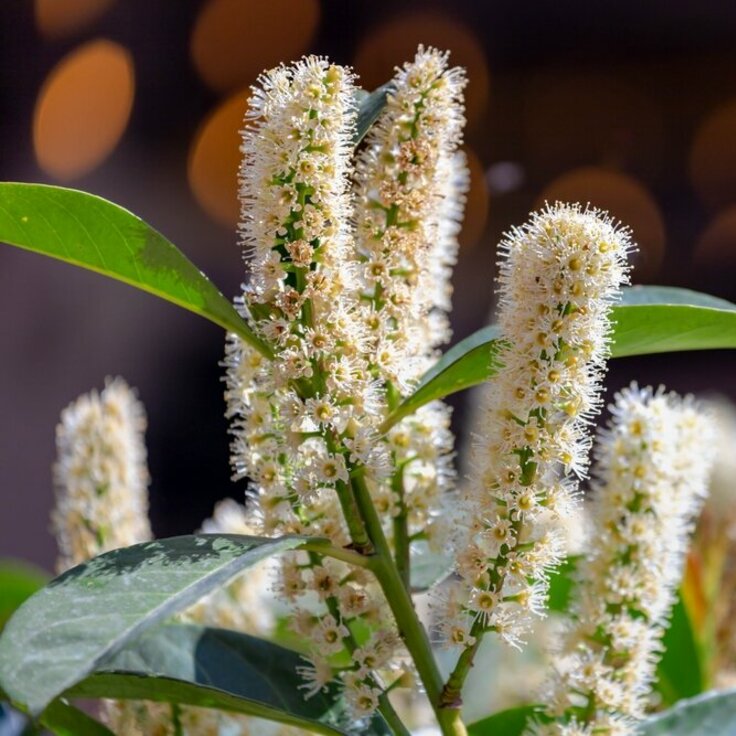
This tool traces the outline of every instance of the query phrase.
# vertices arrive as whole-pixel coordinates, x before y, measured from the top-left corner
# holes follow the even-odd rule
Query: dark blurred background
[[[98,193],[131,209],[167,235],[230,296],[245,274],[235,240],[238,134],[249,86],[262,69],[313,51],[354,67],[369,90],[390,78],[394,66],[410,58],[418,42],[451,49],[453,62],[468,67],[467,147],[473,178],[455,283],[454,329],[458,340],[484,323],[491,306],[496,242],[502,232],[547,198],[594,202],[630,225],[639,244],[634,282],[677,284],[736,300],[736,3],[674,0],[534,2],[459,0],[448,2],[304,0],[4,0],[0,5],[0,178],[57,183]],[[51,569],[56,551],[48,531],[55,424],[60,410],[80,393],[119,373],[137,388],[148,410],[152,521],[159,536],[193,531],[222,496],[242,498],[243,486],[230,483],[221,381],[222,332],[208,322],[114,281],[0,245],[0,554],[24,557]],[[736,353],[708,352],[619,360],[612,363],[608,393],[635,377],[686,392],[718,391],[736,398]],[[456,430],[463,435],[465,414],[462,397],[454,401]]]

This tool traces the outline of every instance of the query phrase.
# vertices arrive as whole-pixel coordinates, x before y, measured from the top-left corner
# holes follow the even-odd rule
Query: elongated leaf
[[[230,302],[201,271],[161,234],[138,217],[121,207],[95,195],[55,186],[20,183],[0,183],[0,241],[74,264],[124,282],[167,300],[204,317],[239,336],[252,346],[268,355],[269,351],[252,332]]]
[[[13,700],[27,707],[36,716],[57,696],[96,669],[98,665],[148,628],[183,610],[214,589],[226,583],[241,571],[270,555],[296,547],[305,541],[301,537],[268,539],[235,535],[194,535],[150,542],[106,553],[61,575],[23,604],[8,623],[0,639],[0,685]]]
[[[657,669],[658,680],[657,689],[666,705],[672,705],[680,700],[698,695],[703,692],[704,686],[703,671],[699,652],[690,618],[681,597],[679,596],[673,610],[671,620],[663,640],[664,652]]]
[[[612,357],[617,357],[679,351],[727,348],[736,348],[736,305],[712,296],[674,287],[638,286],[624,289],[621,303],[613,309],[614,329],[612,343]],[[424,376],[414,392],[387,418],[382,426],[384,431],[428,402],[484,382],[496,374],[499,366],[496,358],[500,344],[498,326],[491,325],[474,333],[450,349]]]
[[[474,723],[468,726],[468,736],[521,736],[531,716],[540,710],[540,706],[534,705],[527,705],[501,711]]]
[[[303,683],[295,668],[305,664],[299,653],[242,633],[192,625],[170,624],[149,631],[101,665],[101,670],[69,691],[68,696],[153,699],[222,709],[288,723],[320,733],[338,734],[359,733],[379,736],[390,733],[380,717],[356,724],[351,717],[339,690],[333,686],[306,699],[300,687]]]
[[[689,700],[682,701],[670,710],[651,718],[642,725],[638,733],[642,736],[733,736],[736,732],[736,689],[726,691],[710,692]]]
[[[366,135],[371,126],[375,123],[386,104],[387,95],[393,90],[393,84],[390,82],[383,85],[372,92],[368,93],[364,90],[358,90],[356,102],[358,109],[354,145],[358,145]]]
[[[103,725],[78,709],[62,700],[54,700],[44,712],[40,719],[41,724],[57,736],[114,736],[113,732]]]
[[[12,614],[24,601],[41,588],[48,582],[49,576],[41,569],[22,561],[10,559],[0,559],[0,632]]]

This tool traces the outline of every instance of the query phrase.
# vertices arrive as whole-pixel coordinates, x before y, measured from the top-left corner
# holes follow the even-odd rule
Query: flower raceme
[[[663,640],[694,521],[706,494],[715,441],[713,422],[691,399],[633,385],[616,395],[608,428],[600,433],[596,453],[594,493],[588,551],[579,568],[578,592],[571,624],[555,672],[546,689],[545,697],[551,722],[539,722],[528,732],[537,736],[600,735],[625,736],[636,732],[636,722],[644,717]]]
[[[233,420],[232,459],[236,477],[251,478],[250,503],[256,506],[260,534],[296,533],[326,537],[336,545],[365,549],[371,546],[351,493],[351,477],[359,473],[378,485],[388,476],[388,454],[374,429],[384,412],[382,386],[370,369],[368,327],[360,317],[359,268],[351,234],[350,160],[356,116],[352,73],[321,58],[311,57],[264,74],[252,94],[243,137],[244,157],[240,173],[243,239],[252,274],[240,306],[259,334],[273,345],[274,359],[268,362],[232,335],[225,355],[228,414]],[[401,673],[394,673],[394,655],[400,642],[374,579],[364,571],[305,552],[284,555],[274,588],[292,607],[291,628],[311,643],[311,663],[303,668],[306,695],[317,692],[338,676],[357,716],[369,715],[377,706],[386,681],[398,679]],[[359,645],[350,628],[355,619],[370,621],[371,636]],[[347,654],[349,666],[334,665]]]
[[[471,479],[464,496],[459,526],[456,569],[462,580],[446,589],[440,609],[440,632],[446,640],[465,649],[446,689],[446,698],[456,698],[481,636],[491,630],[516,647],[522,641],[532,615],[544,615],[550,573],[565,556],[562,518],[575,510],[579,478],[585,473],[590,442],[586,428],[599,408],[599,384],[608,347],[609,310],[627,276],[626,256],[631,247],[627,230],[619,228],[602,212],[557,203],[535,214],[526,226],[512,231],[501,244],[499,322],[503,343],[498,357],[501,365],[484,408],[483,434],[476,438]]]
[[[63,411],[56,432],[57,459],[54,469],[56,506],[52,514],[52,524],[59,548],[57,567],[60,572],[106,551],[150,540],[152,535],[148,518],[148,473],[143,435],[146,427],[144,408],[123,379],[108,380],[102,392],[93,391],[80,397]]]
[[[464,122],[463,91],[466,81],[463,69],[448,67],[448,54],[420,46],[414,59],[396,71],[383,111],[369,131],[355,166],[355,230],[362,317],[368,328],[370,370],[381,379],[387,408],[395,406],[435,359],[438,346],[449,339],[450,279],[458,248],[457,237],[464,207],[468,178],[464,153],[460,149]],[[404,572],[408,575],[409,539],[421,534],[436,546],[440,546],[442,525],[438,523],[443,499],[453,480],[451,460],[454,439],[449,429],[450,408],[437,400],[390,429],[387,439],[393,470],[390,482],[371,485],[374,501],[386,522]]]

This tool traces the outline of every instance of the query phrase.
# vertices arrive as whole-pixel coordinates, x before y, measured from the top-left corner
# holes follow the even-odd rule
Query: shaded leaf
[[[468,729],[468,736],[521,736],[530,717],[540,710],[540,706],[534,705],[521,706],[501,711],[469,725]]]
[[[56,700],[49,705],[40,718],[40,723],[57,736],[114,736],[112,731],[80,710],[62,700]]]
[[[2,629],[15,610],[28,598],[44,586],[49,581],[49,574],[37,567],[23,561],[5,558],[0,560],[0,631]]]
[[[254,334],[229,301],[189,259],[161,234],[134,214],[100,197],[85,192],[48,185],[20,183],[0,183],[0,241],[95,271],[146,291],[202,316],[239,336],[247,343],[269,356],[270,351]]]
[[[100,664],[148,628],[185,609],[212,590],[225,584],[243,570],[270,555],[297,547],[305,541],[301,537],[269,539],[236,535],[194,535],[144,543],[106,553],[59,576],[23,604],[8,623],[0,639],[0,685],[14,701],[28,708],[32,715],[37,715],[57,696],[96,669]]]
[[[704,694],[692,699],[681,701],[671,709],[651,718],[642,725],[637,733],[641,736],[733,736],[736,732],[736,690],[715,691]]]
[[[612,342],[612,358],[620,357],[678,351],[726,348],[736,348],[736,305],[712,296],[674,287],[638,286],[622,289],[622,302],[611,310],[614,323]],[[472,334],[447,351],[422,379],[415,390],[384,422],[381,429],[385,431],[402,419],[429,402],[484,382],[495,375],[499,367],[497,359],[500,334],[497,325],[490,325]]]
[[[379,87],[371,93],[361,89],[358,90],[356,96],[357,113],[356,130],[354,140],[354,145],[357,146],[363,139],[372,125],[375,123],[386,104],[387,95],[393,90],[393,83],[389,82]]]
[[[657,668],[657,687],[666,705],[672,705],[682,699],[692,697],[701,693],[705,687],[701,660],[690,617],[680,595],[673,609],[671,620],[663,640],[665,650]]]
[[[305,663],[299,653],[243,633],[191,625],[171,624],[148,631],[121,651],[101,664],[99,671],[69,691],[67,696],[148,699],[214,708],[241,713],[294,725],[319,733],[383,736],[390,733],[380,715],[370,721],[356,722],[349,712],[338,688],[333,686],[306,699],[300,687],[303,681],[295,669]]]

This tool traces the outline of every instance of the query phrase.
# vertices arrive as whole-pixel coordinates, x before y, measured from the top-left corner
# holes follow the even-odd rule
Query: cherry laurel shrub
[[[56,733],[169,735],[298,734],[569,736],[696,733],[704,712],[736,730],[736,694],[701,694],[708,682],[678,675],[702,666],[689,614],[678,593],[691,532],[707,494],[716,436],[711,414],[691,398],[633,385],[616,393],[606,427],[595,434],[608,358],[666,350],[736,347],[736,307],[716,298],[667,287],[627,287],[633,243],[628,229],[592,207],[551,203],[506,235],[499,248],[498,321],[441,355],[448,340],[452,271],[469,178],[462,148],[464,71],[449,66],[447,53],[421,47],[387,85],[367,95],[350,70],[313,56],[262,74],[247,103],[240,170],[241,240],[249,275],[234,306],[164,237],[118,206],[84,193],[40,185],[0,184],[0,239],[119,278],[202,315],[227,330],[224,367],[233,477],[248,480],[246,499],[221,501],[196,535],[154,541],[148,520],[145,409],[120,377],[70,404],[57,427],[56,503],[51,522],[59,545],[58,576],[19,607],[0,638],[0,685],[7,703]],[[468,724],[463,716],[463,692],[471,669],[495,671],[480,646],[485,639],[521,652],[552,606],[561,624],[541,686],[517,691],[518,706]],[[456,474],[447,394],[485,382],[466,479]],[[72,704],[76,698],[101,699],[96,720]],[[593,456],[591,498],[582,503],[581,485]]]

